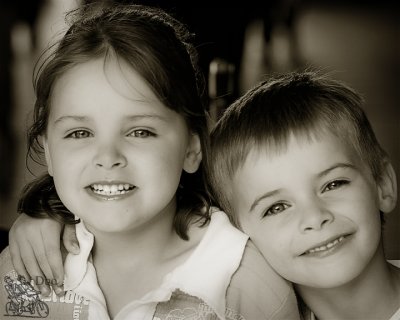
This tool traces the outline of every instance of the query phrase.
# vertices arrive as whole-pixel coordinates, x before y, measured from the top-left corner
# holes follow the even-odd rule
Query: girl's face
[[[104,65],[104,59],[100,59],[79,64],[68,71],[57,80],[53,89],[51,99],[51,110],[44,144],[49,173],[53,176],[56,188],[60,198],[66,207],[85,222],[89,229],[112,232],[142,228],[161,215],[174,215],[176,208],[175,195],[183,169],[191,174],[197,170],[201,160],[201,148],[198,136],[191,133],[182,116],[162,104],[143,79],[126,65],[110,62]]]

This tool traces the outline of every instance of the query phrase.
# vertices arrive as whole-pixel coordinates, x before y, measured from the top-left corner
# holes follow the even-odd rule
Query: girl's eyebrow
[[[153,119],[160,120],[166,122],[168,122],[167,121],[166,117],[154,114],[141,114],[139,115],[131,115],[126,118],[127,121],[132,121],[144,119]],[[90,117],[86,116],[70,115],[66,116],[61,116],[54,121],[54,125],[68,120],[71,120],[79,122],[88,122],[90,121]]]
[[[85,116],[79,116],[75,115],[77,116],[61,116],[54,121],[54,124],[57,124],[68,120],[72,120],[82,122],[88,122],[89,120],[89,118]]]
[[[141,114],[139,115],[132,115],[127,117],[128,122],[129,121],[132,121],[144,119],[154,119],[166,122],[169,120],[165,117],[160,115],[154,114]]]

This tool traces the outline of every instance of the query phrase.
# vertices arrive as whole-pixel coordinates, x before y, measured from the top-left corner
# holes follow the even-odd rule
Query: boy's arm
[[[58,285],[53,286],[54,291],[58,294],[63,294],[62,284],[64,276],[63,263],[60,245],[60,238],[63,226],[62,224],[51,218],[34,218],[22,213],[19,216],[12,226],[9,233],[9,244],[12,261],[16,271],[27,279],[32,279],[36,282],[42,283],[38,287],[42,294],[46,295],[50,294],[50,289],[45,281],[35,281],[36,279],[44,280],[42,279],[56,280]],[[75,234],[75,227],[73,226],[65,226],[63,236],[64,247],[70,252],[75,254],[79,252],[79,246]]]

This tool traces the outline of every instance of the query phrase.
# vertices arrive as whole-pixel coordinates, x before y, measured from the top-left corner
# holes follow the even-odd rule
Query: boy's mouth
[[[128,183],[94,183],[89,186],[92,192],[98,195],[107,197],[111,197],[123,195],[128,193],[136,187]]]
[[[341,235],[333,239],[329,240],[324,243],[318,245],[305,251],[305,252],[301,254],[301,256],[308,255],[315,255],[322,254],[334,249],[340,245],[346,238],[346,237],[350,235],[346,234],[348,235]]]

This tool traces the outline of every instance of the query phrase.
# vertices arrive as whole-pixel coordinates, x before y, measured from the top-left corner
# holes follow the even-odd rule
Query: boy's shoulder
[[[276,273],[268,263],[250,239],[248,240],[241,262],[238,268],[231,278],[231,282],[227,290],[227,308],[234,310],[246,319],[300,319],[295,293],[291,284]]]
[[[14,319],[38,318],[55,319],[59,320],[66,319],[78,319],[83,320],[88,319],[89,307],[89,301],[83,297],[69,291],[62,297],[57,297],[54,292],[48,297],[42,297],[39,291],[35,290],[31,283],[27,281],[22,277],[19,277],[12,264],[9,247],[6,247],[0,255],[0,318],[10,316]],[[36,279],[37,283],[40,279]]]

